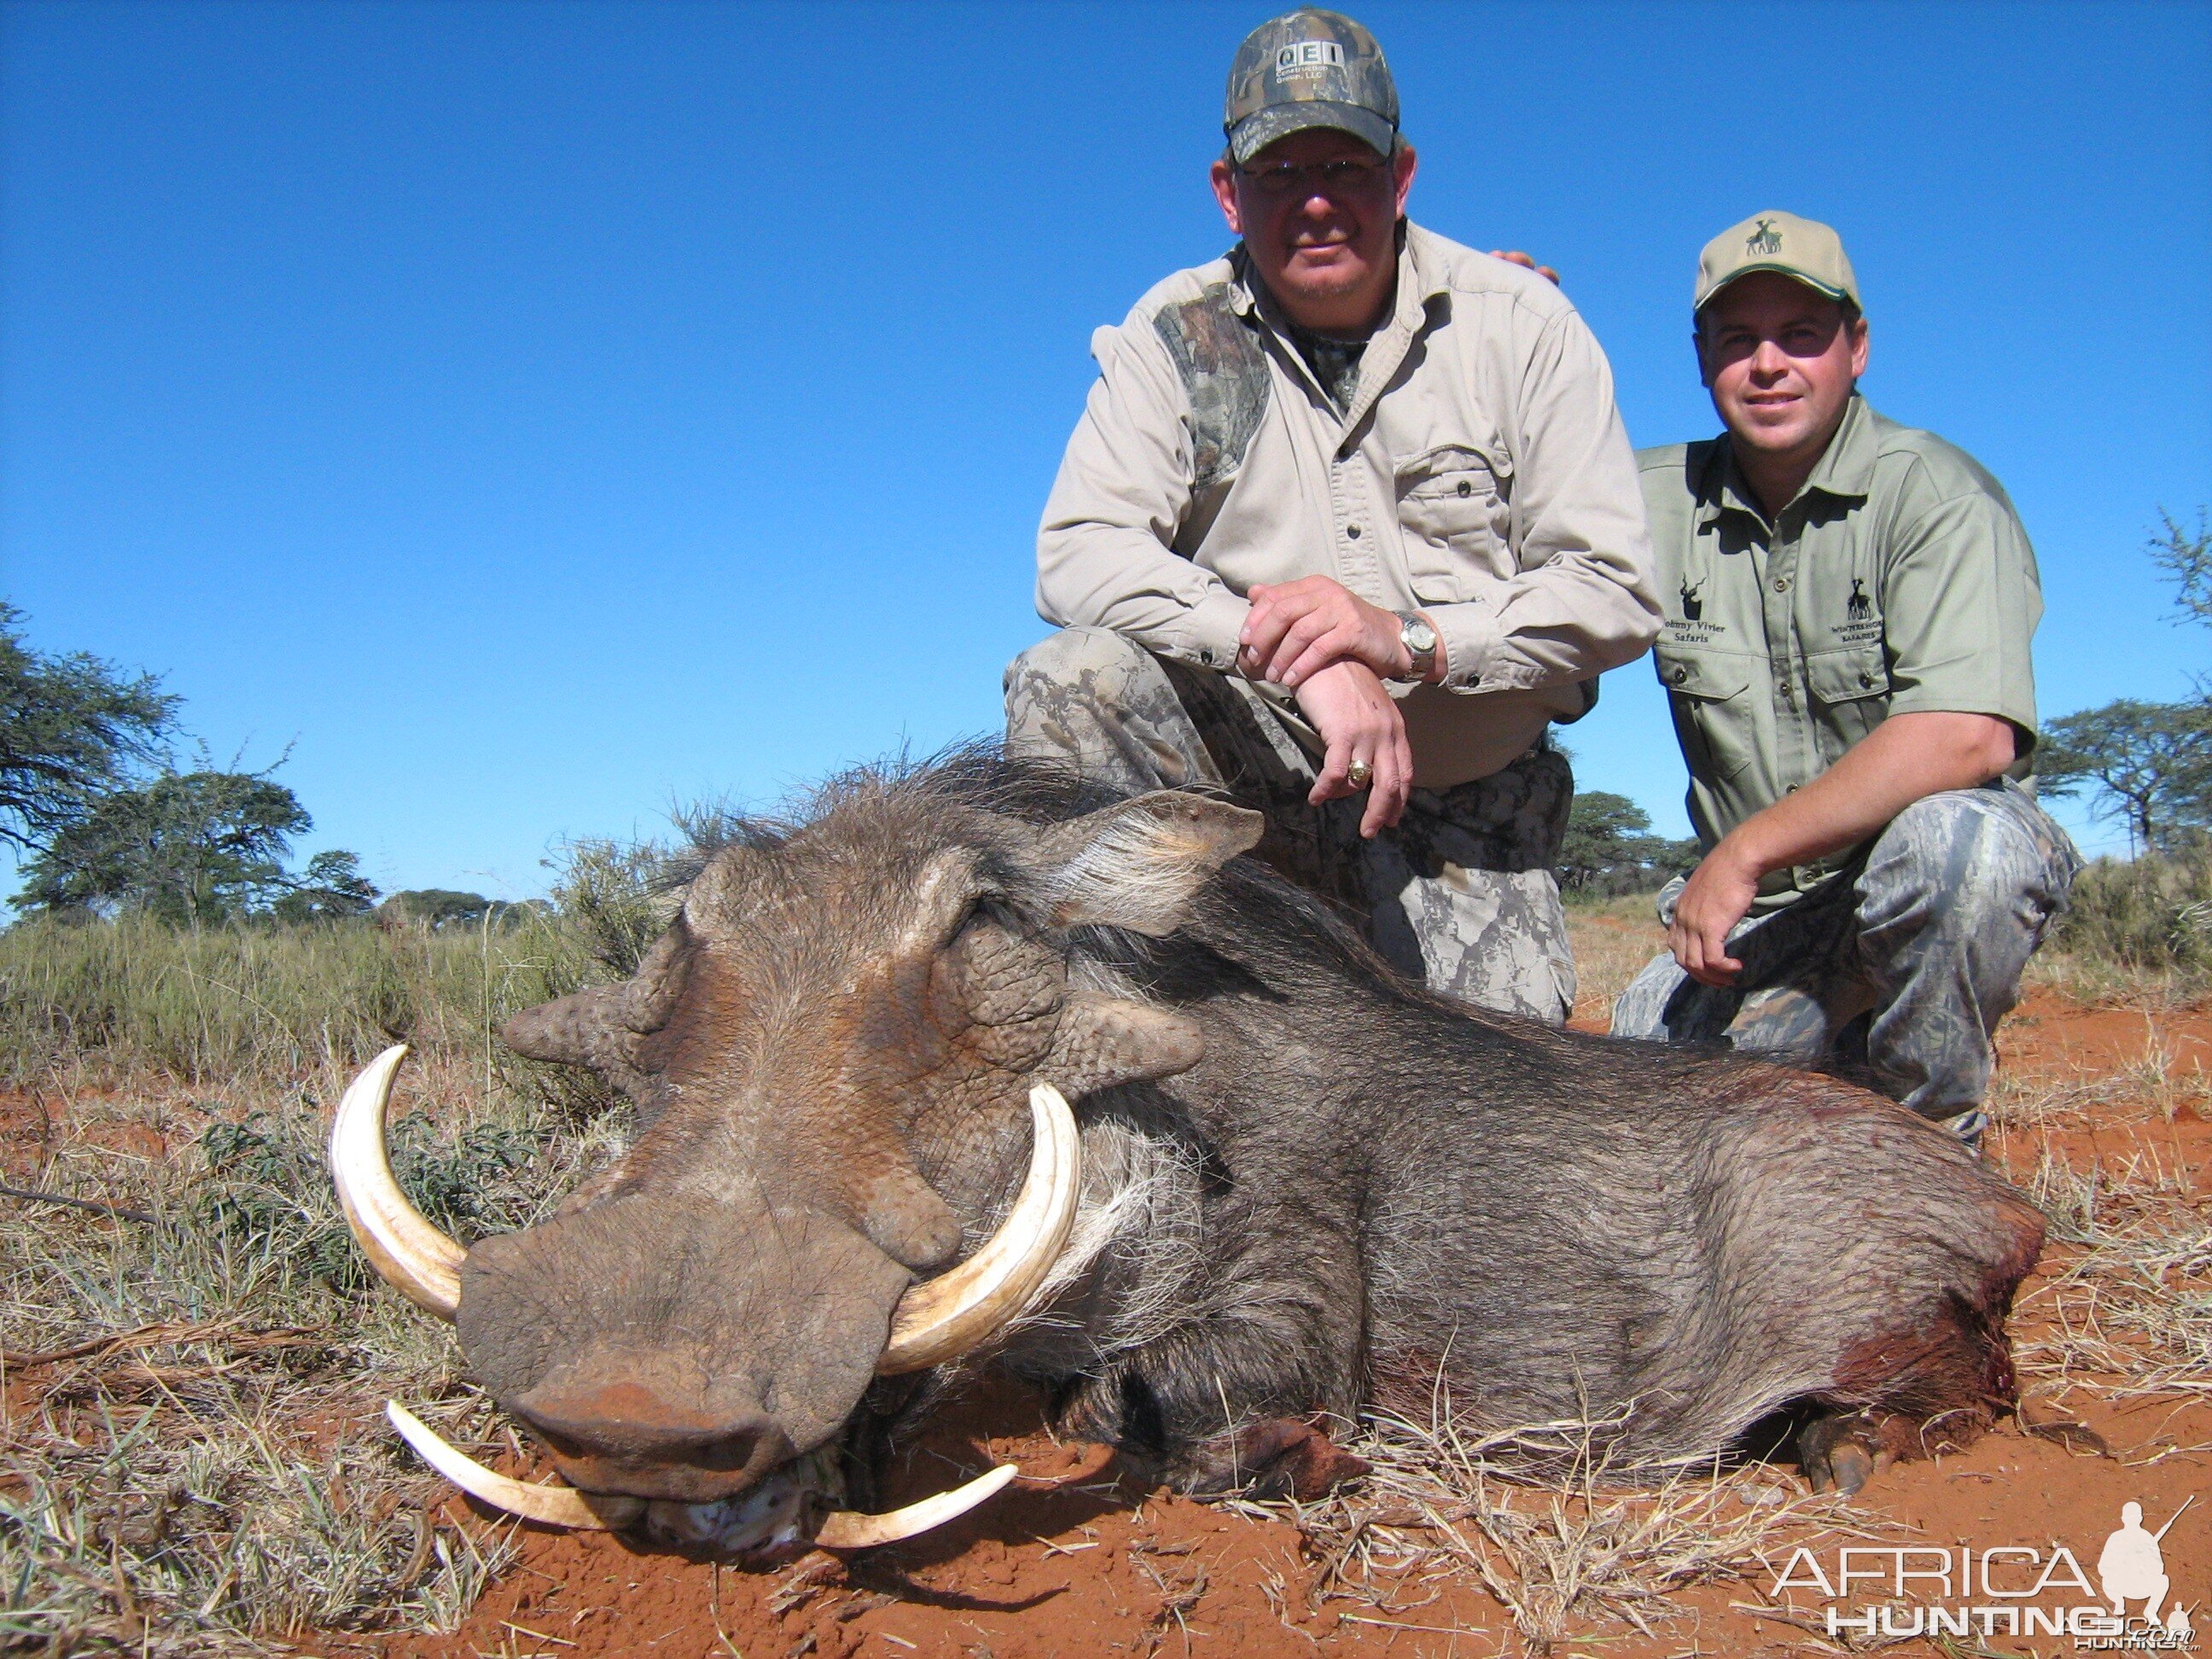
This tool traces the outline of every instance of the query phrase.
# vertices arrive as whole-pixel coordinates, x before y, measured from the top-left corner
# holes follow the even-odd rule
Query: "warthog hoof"
[[[1369,1462],[1337,1447],[1328,1436],[1308,1423],[1291,1419],[1271,1419],[1254,1423],[1232,1434],[1205,1443],[1192,1456],[1187,1489],[1195,1497],[1243,1496],[1260,1499],[1291,1498],[1307,1502],[1320,1498],[1340,1483],[1371,1472]]]
[[[1847,1498],[1856,1496],[1875,1472],[1879,1443],[1874,1427],[1862,1413],[1821,1417],[1807,1425],[1798,1434],[1796,1443],[1802,1469],[1814,1492],[1836,1492]]]

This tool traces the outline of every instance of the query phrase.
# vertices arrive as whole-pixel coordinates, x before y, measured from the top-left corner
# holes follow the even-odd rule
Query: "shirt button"
[[[1686,665],[1677,665],[1671,670],[1669,677],[1672,682],[1678,684],[1686,682],[1689,671]]]
[[[1464,687],[1470,689],[1477,687],[1480,683],[1479,674],[1470,672],[1463,677],[1462,683]]]
[[[1199,653],[1200,662],[1202,665],[1212,666],[1215,659],[1215,654],[1212,647],[1202,647]]]
[[[1456,489],[1458,495],[1463,498],[1471,495],[1472,489],[1471,481],[1462,479],[1457,483]]]
[[[1788,578],[1783,577],[1777,577],[1772,583],[1773,590],[1778,593],[1787,592],[1790,585]]]
[[[1355,540],[1360,538],[1362,533],[1361,527],[1355,523],[1347,526],[1346,533],[1349,538]]]
[[[1859,682],[1863,687],[1872,687],[1875,683],[1875,676],[1869,671],[1862,671],[1859,676]]]

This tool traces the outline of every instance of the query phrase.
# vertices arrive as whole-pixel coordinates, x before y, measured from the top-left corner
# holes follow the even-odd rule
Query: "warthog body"
[[[1184,794],[1104,805],[1054,779],[975,753],[907,773],[857,775],[829,787],[805,822],[757,829],[709,858],[637,980],[527,1012],[507,1032],[522,1054],[592,1066],[638,1101],[641,1127],[626,1156],[544,1225],[477,1245],[460,1269],[459,1327],[471,1366],[499,1400],[534,1425],[575,1486],[694,1503],[725,1498],[914,1398],[910,1382],[871,1379],[898,1297],[988,1236],[1026,1167],[1031,1083],[1054,1082],[1074,1105],[1084,1150],[1084,1205],[1040,1312],[1000,1335],[999,1361],[1043,1385],[1055,1420],[1194,1489],[1310,1474],[1312,1449],[1284,1423],[1382,1403],[1425,1419],[1437,1398],[1475,1428],[1589,1419],[1619,1468],[1716,1454],[1786,1407],[1864,1426],[1862,1443],[1901,1451],[1969,1437],[2012,1397],[2003,1318],[2042,1237],[2037,1212],[1948,1137],[1846,1083],[1754,1062],[1561,1033],[1444,1002],[1395,976],[1321,905],[1248,858],[1254,815]]]

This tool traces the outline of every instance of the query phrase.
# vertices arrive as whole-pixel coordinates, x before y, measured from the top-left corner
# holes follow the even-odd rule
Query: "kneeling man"
[[[1261,26],[1236,56],[1213,191],[1238,244],[1224,259],[1168,277],[1091,344],[1101,369],[1049,499],[1038,542],[1038,610],[1063,630],[1019,657],[1007,672],[1008,752],[1055,760],[1115,788],[1212,787],[1267,815],[1260,855],[1360,918],[1382,955],[1442,993],[1558,1024],[1571,1005],[1575,981],[1553,872],[1572,790],[1566,759],[1545,742],[1547,723],[1586,713],[1600,672],[1641,653],[1658,625],[1633,465],[1601,351],[1573,308],[1541,276],[1422,231],[1401,216],[1416,161],[1398,131],[1396,92],[1378,47],[1358,24],[1332,12],[1303,9]]]
[[[2016,1001],[2021,972],[2067,896],[2079,857],[2026,785],[2036,726],[2029,643],[2042,609],[2034,556],[2006,492],[1974,459],[1937,437],[1881,418],[1856,391],[1869,348],[1855,276],[1834,231],[1777,211],[1735,225],[1704,249],[1694,299],[1697,357],[1726,434],[1638,455],[1667,619],[1654,655],[1691,777],[1687,804],[1705,855],[1661,896],[1670,944],[1616,1003],[1613,1034],[1681,1042],[1723,1039],[1806,1066],[1832,1057],[1908,1107],[1978,1141],[1996,1024]]]

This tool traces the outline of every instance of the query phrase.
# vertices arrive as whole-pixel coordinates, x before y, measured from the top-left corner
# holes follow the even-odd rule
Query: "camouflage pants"
[[[1255,853],[1289,878],[1352,913],[1385,959],[1445,995],[1559,1024],[1572,1004],[1576,979],[1553,870],[1572,795],[1567,760],[1541,744],[1493,775],[1441,792],[1415,788],[1400,824],[1369,842],[1358,835],[1364,796],[1312,806],[1306,799],[1321,765],[1310,733],[1249,681],[1166,660],[1104,628],[1072,628],[1055,634],[1015,659],[1005,677],[1008,755],[1070,765],[1088,779],[1130,793],[1161,787],[1206,788],[1263,812],[1268,826]]]
[[[1782,910],[1739,926],[1730,935],[1730,953],[1745,965],[1741,987],[1723,991],[1692,981],[1665,951],[1644,969],[1614,1005],[1613,1035],[1682,1042],[1720,1041],[1806,1067],[1831,1062],[1920,1114],[1967,1127],[1985,1095],[1992,1065],[1991,1034],[2017,1000],[2021,973],[2066,900],[2081,860],[2067,836],[2019,785],[2002,780],[1983,787],[1931,794],[1899,812],[1859,859]],[[1662,920],[1671,921],[1680,878],[1661,893]]]

